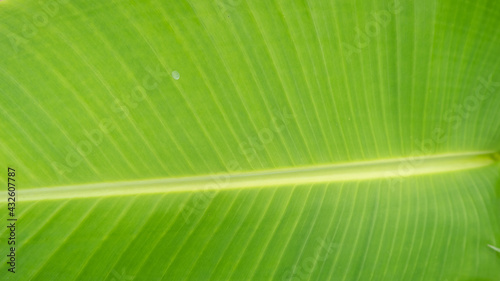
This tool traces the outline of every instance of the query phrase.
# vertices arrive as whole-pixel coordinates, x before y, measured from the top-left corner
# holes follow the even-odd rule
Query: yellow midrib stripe
[[[25,189],[18,189],[18,201],[30,201],[117,196],[182,192],[190,192],[204,190],[222,190],[244,188],[266,187],[333,182],[337,182],[386,178],[388,181],[395,182],[410,176],[439,173],[477,168],[493,164],[498,160],[499,153],[487,151],[485,152],[474,152],[403,158],[357,162],[343,164],[323,165],[236,173],[186,177],[117,182],[87,184],[66,186]],[[7,195],[2,193],[1,197]]]

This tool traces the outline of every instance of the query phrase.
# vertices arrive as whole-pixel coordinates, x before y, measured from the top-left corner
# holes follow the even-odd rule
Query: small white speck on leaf
[[[180,75],[178,71],[173,71],[172,73],[172,77],[176,80],[179,80],[180,79]]]

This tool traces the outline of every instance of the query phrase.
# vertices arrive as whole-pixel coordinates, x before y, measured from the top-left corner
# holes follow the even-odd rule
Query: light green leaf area
[[[16,169],[16,273],[8,272],[10,230],[4,226],[0,232],[0,268],[2,280],[469,280],[500,280],[500,49],[500,2],[494,0],[460,1],[317,0],[269,1],[220,0],[157,1],[5,0],[0,1],[0,162],[3,167],[0,220],[7,226],[7,167]]]

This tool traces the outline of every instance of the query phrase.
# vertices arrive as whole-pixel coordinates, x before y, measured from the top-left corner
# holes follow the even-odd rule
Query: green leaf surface
[[[16,273],[9,272],[9,227],[0,230],[1,280],[489,280],[500,280],[500,49],[500,1],[317,0],[271,1],[218,0],[158,1],[4,0],[0,2],[0,162],[4,170],[1,221],[8,225],[7,193],[8,167],[15,169],[16,201]]]

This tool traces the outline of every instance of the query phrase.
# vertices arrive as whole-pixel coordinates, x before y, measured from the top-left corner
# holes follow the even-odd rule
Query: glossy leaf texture
[[[491,0],[468,1],[306,0],[281,1],[201,0],[159,1],[5,0],[0,2],[0,130],[0,152],[5,190],[0,198],[7,205],[8,166],[16,170],[16,274],[8,273],[9,228],[0,231],[2,255],[0,269],[7,280],[499,280],[500,276],[500,189],[500,2]],[[9,215],[7,207],[0,214],[6,224]]]

